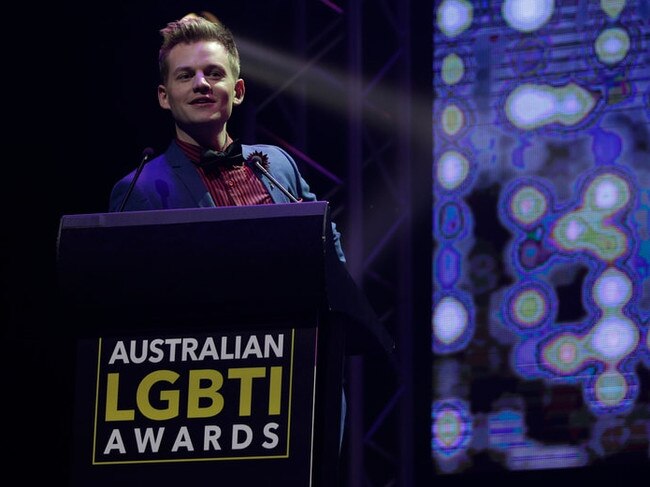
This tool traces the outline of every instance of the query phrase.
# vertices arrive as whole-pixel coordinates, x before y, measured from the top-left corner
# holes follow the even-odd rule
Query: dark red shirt
[[[239,166],[229,167],[219,167],[206,171],[197,164],[196,168],[214,201],[216,206],[241,206],[267,204],[272,204],[273,200],[264,185],[247,164]],[[190,160],[198,164],[204,148],[175,139],[181,149]]]

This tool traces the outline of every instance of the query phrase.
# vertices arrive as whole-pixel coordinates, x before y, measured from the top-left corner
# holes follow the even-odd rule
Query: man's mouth
[[[198,98],[196,99],[191,101],[190,104],[194,105],[201,104],[205,104],[214,103],[214,100],[210,98]]]

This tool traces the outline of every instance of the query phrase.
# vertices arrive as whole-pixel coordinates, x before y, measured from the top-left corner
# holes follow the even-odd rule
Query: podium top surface
[[[324,201],[311,202],[244,206],[155,210],[119,212],[64,215],[61,219],[60,231],[71,228],[79,228],[133,226],[226,221],[239,220],[320,216],[326,216],[328,211],[328,203]]]

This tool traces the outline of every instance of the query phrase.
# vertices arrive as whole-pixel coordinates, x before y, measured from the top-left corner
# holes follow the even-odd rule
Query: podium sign
[[[310,466],[313,460],[313,416],[316,369],[315,363],[316,327],[306,327],[225,332],[221,326],[218,331],[208,333],[97,337],[79,340],[78,347],[74,468],[76,485],[138,485],[144,481],[159,485],[182,485],[187,478],[228,480],[237,485],[267,485],[271,477],[281,485],[312,485]],[[175,464],[173,468],[159,469],[163,463]]]

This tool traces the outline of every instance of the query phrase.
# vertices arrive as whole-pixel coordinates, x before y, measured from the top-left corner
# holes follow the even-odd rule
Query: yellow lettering
[[[135,413],[133,409],[118,410],[119,382],[119,373],[109,373],[107,376],[106,403],[105,418],[106,421],[134,421]]]
[[[239,415],[242,416],[251,416],[252,392],[252,384],[254,378],[261,378],[266,376],[266,371],[265,367],[247,367],[243,368],[232,368],[228,370],[228,379],[240,379],[240,392]]]
[[[148,418],[154,420],[166,420],[178,416],[179,412],[179,398],[180,394],[178,390],[169,390],[160,392],[160,400],[169,406],[163,409],[156,408],[150,403],[149,396],[152,387],[159,382],[166,382],[173,384],[178,378],[180,374],[167,370],[159,370],[151,373],[143,378],[138,387],[136,395],[136,399],[138,407],[141,413]]]
[[[269,406],[268,411],[269,415],[278,415],[281,411],[281,404],[282,366],[272,366],[270,372],[269,399]]]
[[[214,416],[220,413],[224,406],[224,400],[223,395],[217,392],[223,386],[223,376],[220,372],[210,369],[201,369],[197,370],[190,370],[189,376],[187,409],[188,418],[197,418]],[[207,398],[211,404],[202,408],[199,404],[201,398]],[[202,381],[208,383],[206,387],[201,387]]]

